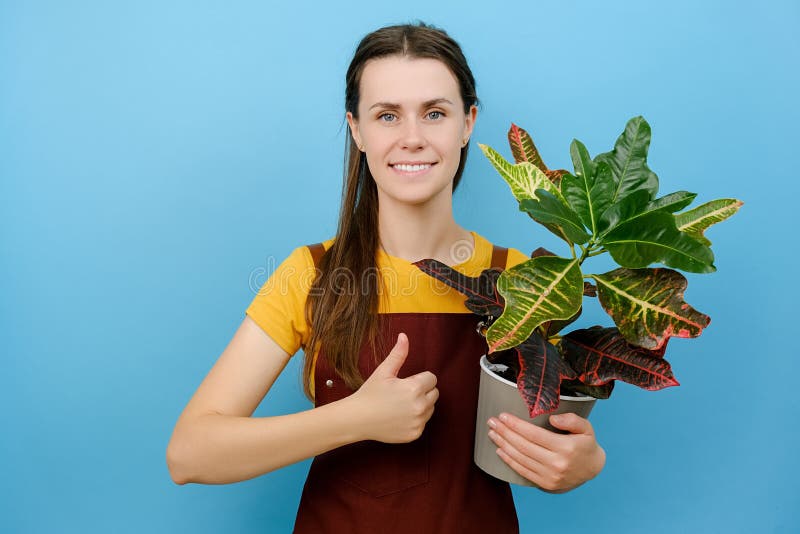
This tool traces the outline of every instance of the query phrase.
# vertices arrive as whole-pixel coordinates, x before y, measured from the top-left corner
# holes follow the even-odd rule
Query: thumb
[[[397,342],[383,362],[378,366],[373,374],[386,377],[396,377],[399,371],[406,359],[409,345],[407,336],[403,333],[398,334]]]
[[[574,413],[567,412],[550,416],[549,421],[551,425],[559,429],[564,430],[576,434],[593,434],[593,428],[590,422],[586,419],[581,417]]]

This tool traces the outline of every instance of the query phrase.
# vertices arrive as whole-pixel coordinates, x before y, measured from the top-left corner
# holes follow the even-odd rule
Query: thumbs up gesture
[[[427,422],[433,414],[434,405],[439,395],[436,376],[432,372],[426,371],[404,378],[398,378],[398,373],[407,358],[409,346],[408,338],[404,333],[400,333],[395,345],[387,357],[374,371],[359,389],[351,397],[359,404],[359,411],[362,415],[366,438],[389,443],[403,443],[413,441],[421,435]]]

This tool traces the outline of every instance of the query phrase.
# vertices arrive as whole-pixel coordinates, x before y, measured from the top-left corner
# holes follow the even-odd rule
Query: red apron
[[[480,317],[470,313],[388,313],[388,325],[382,332],[391,348],[399,332],[406,332],[412,345],[409,355],[398,376],[402,378],[427,370],[435,374],[440,394],[432,416],[420,438],[410,443],[390,444],[369,440],[343,446],[315,457],[306,480],[293,531],[298,534],[472,534],[512,534],[520,530],[509,484],[485,473],[473,463],[475,423],[480,372],[479,360],[487,348],[485,339],[475,331]],[[317,407],[339,400],[353,393],[329,365],[322,349],[319,353],[315,370],[315,398]],[[376,366],[366,345],[361,348],[359,367],[363,377],[369,377]],[[496,264],[498,255],[494,253],[492,264],[505,268],[505,255],[501,253],[502,263]]]

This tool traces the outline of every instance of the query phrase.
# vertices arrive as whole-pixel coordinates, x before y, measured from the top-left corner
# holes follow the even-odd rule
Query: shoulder
[[[314,265],[317,265],[322,256],[329,250],[334,242],[334,238],[329,238],[329,239],[314,243],[310,243],[299,248],[305,249],[312,261]]]
[[[505,268],[510,268],[523,262],[531,258],[528,255],[515,248],[507,247],[500,243],[493,243],[481,235],[473,232],[476,242],[476,248],[486,250],[483,254],[488,259],[495,247],[501,247],[507,249],[506,265]]]
[[[272,257],[268,267],[261,274],[266,279],[258,291],[259,296],[274,294],[275,298],[279,294],[285,298],[289,297],[304,301],[317,275],[317,262],[311,249],[316,243],[309,243],[303,245],[295,246],[287,256],[283,256],[282,260]],[[333,238],[317,243],[323,245],[324,251],[331,247]]]
[[[284,262],[287,265],[297,267],[313,267],[315,263],[314,258],[314,248],[321,245],[323,251],[329,250],[334,241],[333,237],[325,240],[314,243],[309,243],[295,247],[291,252]]]
[[[511,268],[530,259],[530,257],[517,249],[513,248],[508,248],[508,254],[507,259],[506,268]]]

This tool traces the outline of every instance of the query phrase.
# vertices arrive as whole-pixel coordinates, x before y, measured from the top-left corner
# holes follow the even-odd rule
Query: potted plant
[[[418,268],[466,295],[466,308],[482,317],[478,327],[487,340],[488,352],[481,360],[481,379],[474,460],[483,469],[497,477],[518,484],[533,485],[510,469],[498,456],[483,427],[485,420],[505,410],[549,428],[547,414],[570,410],[586,417],[596,399],[608,399],[618,379],[652,391],[678,384],[664,355],[669,337],[698,337],[711,319],[685,302],[683,296],[688,280],[676,270],[697,273],[715,272],[714,257],[704,230],[734,214],[743,203],[736,199],[716,199],[685,211],[697,194],[680,191],[657,198],[659,180],[646,161],[652,130],[641,116],[630,119],[612,150],[591,158],[583,143],[574,139],[569,147],[575,173],[547,168],[528,133],[512,123],[508,136],[515,163],[511,163],[489,146],[480,145],[483,152],[510,187],[522,211],[567,243],[569,254],[562,257],[540,248],[526,261],[507,270],[487,269],[477,277],[469,277],[434,259],[416,261]],[[580,316],[584,298],[597,298],[616,326],[596,326],[561,333]],[[585,270],[584,261],[607,252],[620,268],[597,274]]]

